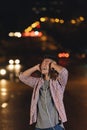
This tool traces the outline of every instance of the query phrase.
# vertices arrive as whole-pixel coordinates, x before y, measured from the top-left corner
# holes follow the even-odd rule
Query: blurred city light
[[[9,64],[14,64],[14,60],[10,59],[9,62]]]
[[[64,21],[65,20],[61,19],[59,20],[62,25],[64,22]]]
[[[30,25],[28,28],[23,31],[25,32],[29,32],[33,29],[32,28]]]
[[[48,19],[45,17],[41,17],[40,20],[42,22],[44,22]]]
[[[7,94],[7,89],[5,88],[1,88],[1,94],[2,96],[6,96]]]
[[[14,36],[20,38],[21,37],[21,33],[20,32],[16,32],[15,31]]]
[[[19,64],[20,62],[19,58],[18,60],[17,58],[14,62],[16,63],[14,64]]]
[[[41,22],[37,21],[35,22],[30,26],[33,28],[37,27],[40,23]]]
[[[55,21],[57,24],[60,20],[57,18],[55,18]]]
[[[13,31],[12,33],[11,31],[8,35],[11,37],[15,36],[14,35]]]
[[[6,88],[1,88],[2,93],[3,92],[6,92],[7,91]]]
[[[6,75],[6,70],[5,69],[1,69],[0,72],[0,73],[2,76]]]
[[[9,64],[7,65],[7,69],[9,72],[9,76],[10,80],[12,80],[16,77],[18,77],[21,70],[22,66],[20,63],[20,60],[19,59],[15,59],[13,60],[12,58],[10,61],[9,59]]]
[[[3,96],[6,96],[7,94],[7,92],[1,92],[2,97]]]
[[[0,83],[2,86],[3,88],[6,84],[8,82],[4,79],[2,79],[1,81],[0,79]]]
[[[71,24],[76,24],[76,20],[72,19],[71,22]]]
[[[86,19],[82,16],[81,16],[78,18],[82,21],[84,21]]]
[[[26,32],[22,33],[22,36],[25,37],[41,37],[42,36],[42,32],[36,31],[32,31],[30,32]]]
[[[1,107],[4,108],[6,108],[8,105],[8,103],[2,103]]]
[[[9,64],[7,67],[7,68],[9,71],[13,71],[14,69],[14,65],[13,64]]]
[[[10,37],[16,37],[20,38],[21,37],[21,33],[19,32],[11,32],[7,35]]]
[[[0,87],[1,96],[6,96],[7,94],[7,90],[6,85],[7,81],[5,79],[1,79],[3,80],[0,80],[1,88]]]
[[[60,58],[69,58],[70,54],[69,56],[69,53],[61,52],[63,53],[59,53],[58,56]]]
[[[20,64],[16,64],[14,67],[16,72],[17,70],[19,73],[21,66]]]

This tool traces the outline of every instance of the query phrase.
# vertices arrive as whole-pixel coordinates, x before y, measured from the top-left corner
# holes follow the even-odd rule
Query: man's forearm
[[[53,68],[59,73],[64,67],[61,66],[55,63],[51,63],[51,68]]]
[[[39,65],[36,65],[24,71],[22,74],[26,76],[29,76],[34,72],[38,70],[39,70]]]

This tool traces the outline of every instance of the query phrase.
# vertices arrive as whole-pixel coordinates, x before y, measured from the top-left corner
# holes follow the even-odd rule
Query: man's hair
[[[55,55],[56,56],[47,54],[43,56],[43,59],[47,59],[45,58],[51,59],[57,62],[58,62],[58,57]]]

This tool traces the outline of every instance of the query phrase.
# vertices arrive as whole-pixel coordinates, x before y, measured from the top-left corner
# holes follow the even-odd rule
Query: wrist
[[[35,66],[35,71],[39,70],[37,71],[39,71],[40,69],[40,65],[39,64]]]
[[[54,62],[51,62],[51,68],[55,69],[56,62],[52,61]]]

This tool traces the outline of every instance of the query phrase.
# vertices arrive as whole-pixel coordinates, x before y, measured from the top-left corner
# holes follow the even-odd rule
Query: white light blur
[[[7,92],[1,92],[2,97],[3,96],[6,96],[7,94]]]
[[[20,62],[19,58],[18,60],[17,58],[15,61],[15,64],[19,64]]]
[[[14,35],[13,31],[12,33],[11,31],[8,35],[10,36],[8,37],[13,37]]]
[[[7,66],[7,68],[9,71],[13,71],[14,70],[14,66],[15,65],[11,64]]]
[[[14,36],[20,38],[21,37],[21,33],[20,32],[16,32],[15,31]]]
[[[5,88],[1,88],[1,92],[6,92],[8,90]]]
[[[35,31],[35,35],[38,35],[40,33],[37,31]]]
[[[22,36],[21,33],[22,32],[11,32],[7,35],[10,37],[16,37],[20,38]]]
[[[0,72],[1,75],[6,75],[6,70],[5,69],[1,69]]]
[[[9,62],[9,64],[14,64],[14,60],[10,59]]]
[[[15,67],[15,73],[18,78],[18,76],[19,74],[21,69],[21,65],[20,64],[16,64]]]
[[[14,68],[18,70],[22,67],[21,66],[20,64],[17,64],[13,67],[16,67]]]
[[[4,108],[6,108],[8,105],[8,103],[2,103],[1,107]]]

